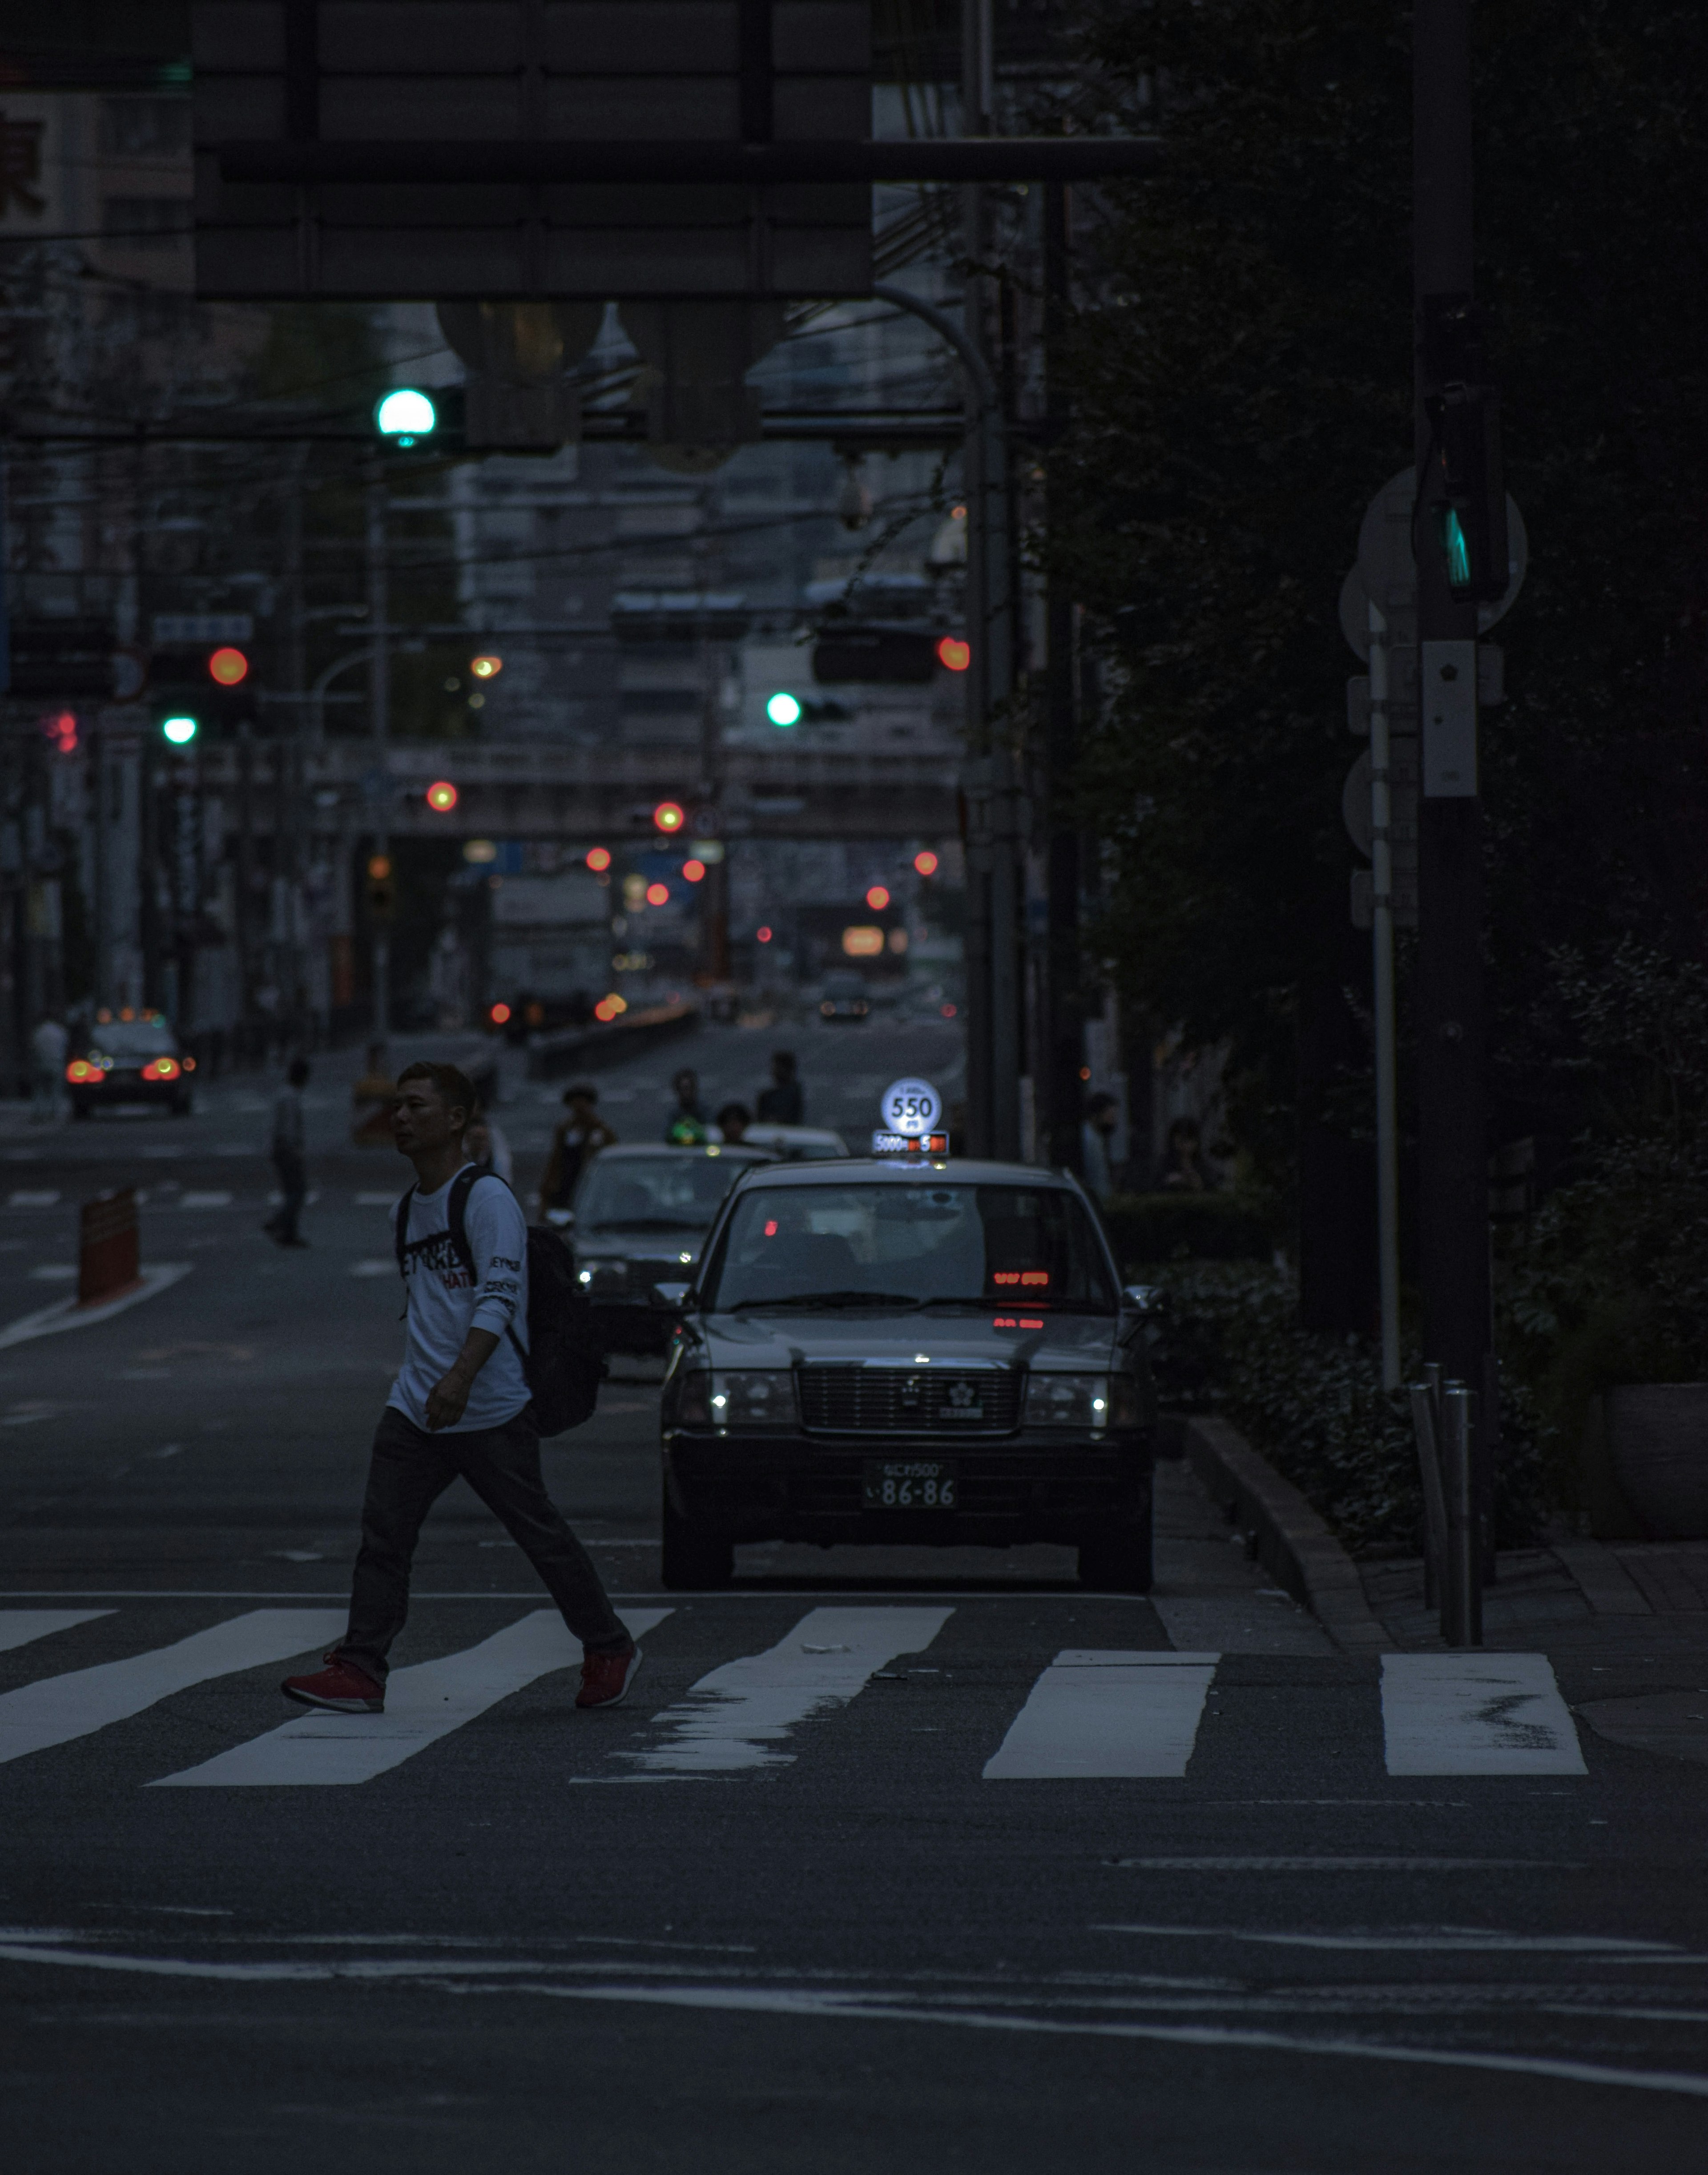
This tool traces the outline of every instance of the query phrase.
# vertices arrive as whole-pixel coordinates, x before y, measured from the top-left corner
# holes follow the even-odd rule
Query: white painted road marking
[[[1065,1650],[1039,1678],[1000,1747],[982,1771],[985,1779],[1185,1776],[1218,1655],[1149,1651]]]
[[[371,1278],[384,1276],[396,1276],[398,1272],[395,1259],[371,1257],[358,1260],[349,1264],[348,1273],[355,1277]]]
[[[1544,1654],[1460,1652],[1383,1656],[1382,1700],[1387,1772],[1392,1775],[1586,1775],[1586,1771],[1573,1722]]]
[[[770,1749],[809,1716],[843,1707],[863,1690],[873,1673],[899,1656],[927,1649],[953,1610],[947,1607],[828,1607],[812,1609],[776,1646],[716,1668],[691,1687],[687,1702],[666,1710],[657,1718],[670,1733],[663,1743],[642,1752],[621,1754],[648,1773],[697,1774],[756,1769],[788,1764],[795,1755]]]
[[[230,1191],[220,1190],[187,1191],[181,1195],[176,1206],[182,1210],[196,1210],[228,1207],[231,1205],[233,1197]]]
[[[38,1680],[0,1696],[0,1764],[78,1738],[133,1716],[180,1690],[209,1679],[296,1657],[334,1641],[345,1628],[346,1610],[265,1608],[241,1614],[170,1645],[121,1660]]]
[[[352,1785],[366,1782],[408,1759],[544,1674],[579,1665],[582,1652],[556,1608],[535,1611],[472,1648],[393,1672],[388,1681],[385,1713],[351,1715],[313,1711],[194,1767],[160,1779],[150,1787],[258,1787]],[[637,1639],[670,1614],[669,1608],[627,1611],[622,1620]]]
[[[61,1198],[60,1191],[55,1190],[13,1191],[9,1195],[8,1206],[14,1207],[49,1207],[57,1205]]]
[[[0,1652],[9,1651],[72,1626],[117,1613],[111,1609],[8,1610],[0,1613]]]

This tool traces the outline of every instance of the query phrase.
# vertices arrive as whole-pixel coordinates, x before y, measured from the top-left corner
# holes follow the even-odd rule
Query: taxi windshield
[[[88,1039],[92,1048],[113,1057],[146,1057],[176,1054],[176,1043],[171,1029],[163,1022],[114,1022],[98,1024],[89,1030]]]
[[[738,1201],[705,1283],[703,1303],[709,1310],[826,1305],[1015,1303],[1114,1314],[1117,1301],[1102,1250],[1082,1201],[1062,1187],[940,1183],[854,1183],[796,1187],[754,1186]]]
[[[645,1157],[596,1159],[577,1192],[575,1202],[577,1229],[581,1232],[628,1229],[708,1229],[729,1185],[752,1159],[680,1150]]]

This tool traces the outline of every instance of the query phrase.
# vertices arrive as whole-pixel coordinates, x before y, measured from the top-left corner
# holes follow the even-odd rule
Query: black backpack
[[[527,1234],[529,1348],[524,1353],[512,1330],[506,1331],[521,1360],[540,1435],[553,1437],[585,1422],[593,1414],[605,1370],[589,1305],[576,1283],[572,1256],[559,1234],[549,1226],[529,1226]],[[448,1236],[466,1271],[478,1284],[474,1258],[466,1234],[465,1207],[474,1184],[482,1177],[498,1177],[491,1170],[466,1167],[453,1180],[447,1205]],[[400,1274],[404,1274],[409,1212],[417,1190],[414,1185],[404,1196],[396,1212],[394,1242]]]

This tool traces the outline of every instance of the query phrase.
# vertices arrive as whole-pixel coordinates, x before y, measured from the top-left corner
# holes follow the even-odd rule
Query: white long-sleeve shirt
[[[405,1234],[406,1345],[404,1359],[387,1402],[425,1430],[426,1397],[455,1363],[471,1327],[489,1331],[500,1339],[496,1349],[475,1376],[464,1414],[446,1433],[470,1432],[501,1425],[523,1410],[530,1395],[510,1331],[526,1349],[528,1303],[525,1221],[520,1204],[504,1182],[489,1174],[476,1180],[468,1196],[464,1224],[475,1271],[472,1278],[451,1241],[447,1209],[452,1180],[431,1195],[415,1194]]]

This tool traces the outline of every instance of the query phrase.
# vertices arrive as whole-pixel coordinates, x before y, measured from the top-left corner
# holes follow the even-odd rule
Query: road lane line
[[[1574,1724],[1545,1654],[1460,1652],[1383,1656],[1382,1695],[1386,1771],[1393,1776],[1586,1775]]]
[[[9,1651],[72,1626],[117,1613],[110,1609],[80,1609],[73,1610],[8,1610],[0,1614],[0,1652]]]
[[[160,1779],[149,1787],[214,1787],[353,1785],[366,1782],[399,1765],[544,1674],[579,1664],[582,1651],[555,1608],[535,1611],[469,1649],[393,1672],[388,1682],[385,1713],[354,1715],[312,1711],[196,1766]],[[638,1639],[672,1612],[661,1608],[631,1610],[623,1620]]]
[[[1065,1649],[1038,1679],[999,1749],[983,1770],[984,1779],[1180,1778],[1185,1775],[1218,1654]]]
[[[664,1741],[644,1750],[616,1755],[634,1761],[648,1774],[704,1774],[789,1765],[795,1755],[772,1749],[808,1717],[843,1707],[863,1690],[873,1673],[899,1656],[926,1650],[953,1611],[948,1607],[821,1607],[811,1611],[775,1646],[716,1668],[690,1688],[687,1701],[664,1711],[657,1718],[670,1733]]]
[[[138,1714],[165,1697],[210,1679],[294,1657],[336,1640],[344,1628],[348,1611],[296,1608],[258,1609],[226,1620],[170,1645],[117,1661],[41,1679],[0,1696],[0,1764],[78,1738]]]

